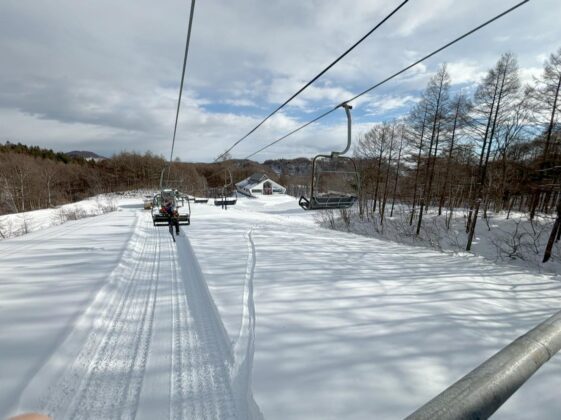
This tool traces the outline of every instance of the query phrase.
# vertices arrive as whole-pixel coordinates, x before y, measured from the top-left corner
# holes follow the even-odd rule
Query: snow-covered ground
[[[524,267],[536,272],[544,272],[561,274],[561,242],[554,243],[551,259],[546,263],[542,263],[544,251],[555,219],[555,214],[537,214],[532,221],[526,213],[512,211],[509,215],[506,211],[497,213],[489,211],[486,218],[479,215],[470,253],[465,252],[467,241],[466,224],[469,210],[465,208],[455,209],[451,215],[446,208],[439,217],[437,208],[431,208],[423,217],[422,227],[418,236],[416,234],[417,218],[410,224],[411,207],[406,205],[396,205],[393,217],[386,216],[383,225],[378,214],[373,218],[360,218],[355,208],[349,212],[348,225],[343,221],[339,212],[323,212],[318,219],[323,226],[410,245],[420,246],[457,254],[472,254],[502,264]]]
[[[166,228],[154,228],[140,198],[121,200],[119,211],[54,226],[0,242],[0,417],[31,410],[47,412],[58,418],[255,418],[278,419],[401,419],[507,344],[558,310],[561,294],[560,279],[520,267],[499,265],[474,256],[449,254],[321,228],[312,214],[302,211],[291,197],[271,197],[255,200],[240,198],[239,204],[224,210],[208,204],[192,204],[192,222],[174,244]],[[561,411],[556,392],[561,386],[561,356],[553,358],[497,412],[495,419],[557,419]]]

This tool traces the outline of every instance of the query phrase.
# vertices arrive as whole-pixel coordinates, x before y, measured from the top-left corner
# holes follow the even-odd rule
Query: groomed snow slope
[[[450,255],[319,228],[311,215],[297,208],[296,200],[286,197],[267,197],[258,200],[240,199],[238,205],[225,210],[202,204],[193,205],[192,224],[174,245],[166,228],[153,228],[140,203],[123,206],[119,212],[65,224],[0,243],[0,417],[30,409],[47,411],[59,418],[260,418],[259,409],[267,419],[401,419],[521,334],[560,308],[561,286],[558,278],[493,264],[480,258]],[[494,417],[508,419],[557,419],[561,410],[556,393],[561,386],[561,357],[557,356],[540,370]]]

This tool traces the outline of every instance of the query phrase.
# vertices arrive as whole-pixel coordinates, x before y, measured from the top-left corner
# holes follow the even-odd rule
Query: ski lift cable
[[[246,134],[235,142],[234,142],[232,146],[216,158],[214,162],[216,162],[220,159],[253,133],[275,114],[279,111],[322,76],[347,55],[374,32],[402,8],[409,0],[405,0],[400,4],[394,10],[368,32],[348,49],[301,88],[283,103],[279,106]]]
[[[186,70],[186,66],[189,48],[190,42],[191,32],[194,14],[195,0],[191,0],[191,5],[189,19],[185,50],[182,72],[179,94],[177,105],[174,128],[171,151],[170,156],[168,167],[168,180],[169,182],[170,171],[173,160],[174,149],[176,137],[179,114],[183,89]]]
[[[434,51],[397,72],[380,82],[372,86],[351,98],[342,103],[348,103],[368,93],[421,63],[446,49],[483,28],[517,9],[531,0],[524,0],[505,11],[499,14],[446,44]],[[342,105],[340,104],[310,121],[302,125],[251,154],[244,158],[248,159],[285,139],[290,136],[323,118],[330,114],[339,108]]]
[[[272,146],[278,143],[299,131],[316,122],[323,118],[332,113],[341,106],[339,105],[322,114],[310,121],[302,125],[276,140],[253,153],[245,157],[244,159],[248,159],[254,156]]]
[[[530,1],[531,0],[525,0],[487,21],[469,31],[464,34],[427,55],[384,80],[358,94],[345,102],[350,102],[368,93],[374,89],[407,71],[413,67],[430,58],[467,37],[506,15]]]

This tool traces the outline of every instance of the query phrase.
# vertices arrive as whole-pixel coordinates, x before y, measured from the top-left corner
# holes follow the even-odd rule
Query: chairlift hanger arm
[[[346,147],[343,151],[339,152],[334,152],[336,151],[331,152],[331,158],[335,158],[341,155],[345,154],[349,151],[351,146],[352,128],[352,120],[350,111],[353,107],[346,102],[345,102],[336,107],[343,107],[345,111],[347,118],[347,143]]]
[[[227,188],[233,186],[233,179],[231,171],[230,171],[228,167],[227,169],[226,167],[224,177],[225,179],[225,183],[224,188]]]
[[[163,186],[163,182],[164,174],[167,168],[168,170],[170,166],[169,164],[162,169],[160,177],[160,191],[164,189]],[[169,177],[168,175],[168,179],[169,181]]]

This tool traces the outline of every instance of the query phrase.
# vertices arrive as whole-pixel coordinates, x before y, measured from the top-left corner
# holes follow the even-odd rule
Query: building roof
[[[269,178],[268,177],[266,174],[262,173],[254,173],[248,178],[249,182],[255,184],[263,181]]]
[[[270,181],[274,185],[284,188],[286,188],[272,180],[265,174],[261,173],[255,173],[247,178],[235,184],[238,189],[243,189],[250,190],[265,181]]]

